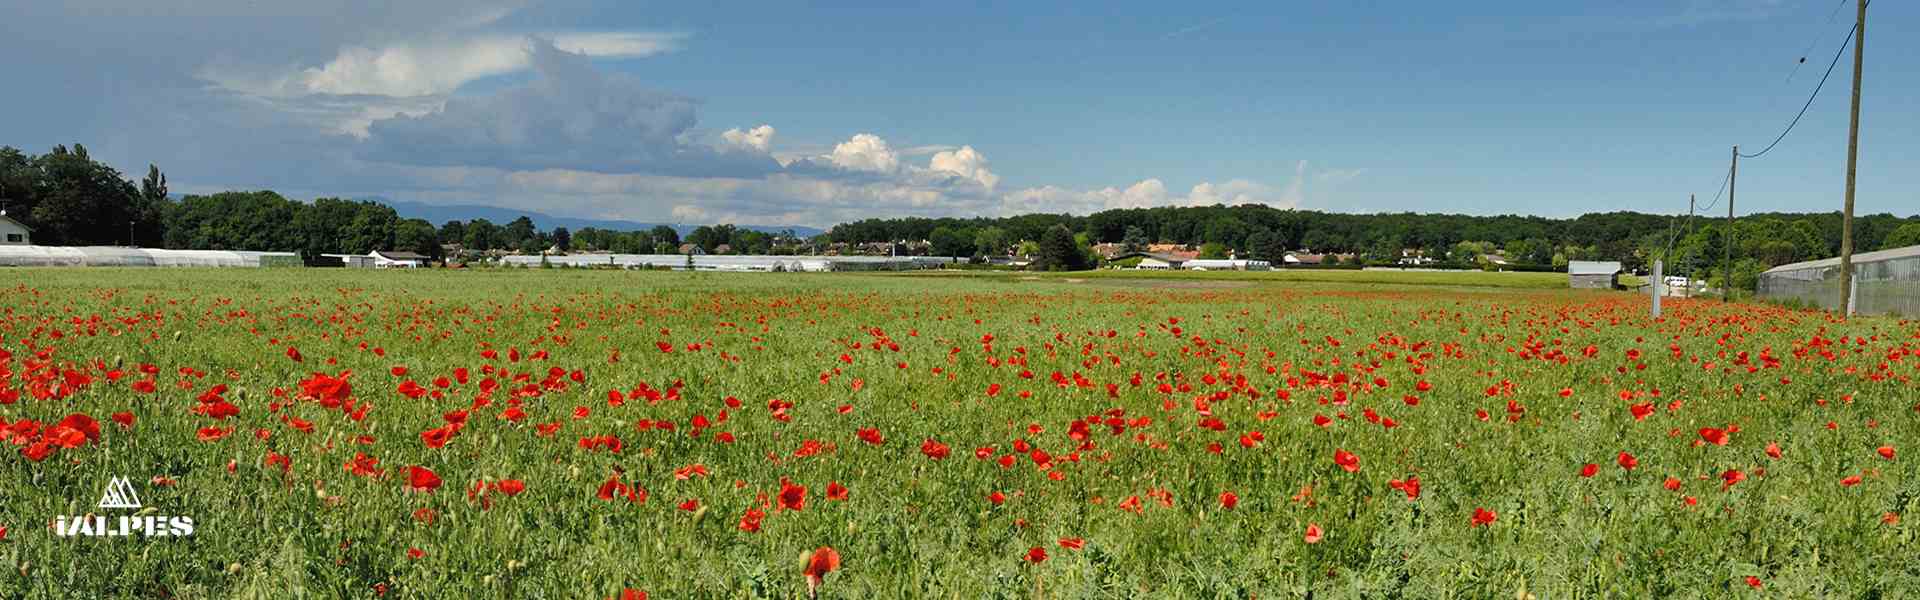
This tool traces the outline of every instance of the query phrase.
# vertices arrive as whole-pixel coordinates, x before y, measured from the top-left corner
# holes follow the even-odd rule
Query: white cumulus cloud
[[[721,134],[723,142],[730,147],[767,153],[772,139],[776,133],[776,128],[764,124],[748,130],[742,130],[738,128],[731,128]]]
[[[963,146],[956,150],[936,152],[930,159],[929,170],[955,174],[978,182],[988,189],[994,188],[1000,178],[989,170],[987,158],[969,146]]]
[[[836,145],[831,154],[827,158],[834,165],[844,169],[880,173],[893,173],[899,168],[899,156],[883,138],[869,133],[861,133],[855,135],[847,141]]]

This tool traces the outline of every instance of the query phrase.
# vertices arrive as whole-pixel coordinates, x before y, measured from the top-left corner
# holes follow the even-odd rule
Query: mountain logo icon
[[[137,509],[142,507],[141,501],[129,480],[123,477],[114,477],[110,481],[98,505],[100,508],[119,509]]]

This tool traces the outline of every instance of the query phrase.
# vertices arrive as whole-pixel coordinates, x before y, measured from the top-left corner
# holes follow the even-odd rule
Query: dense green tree
[[[27,160],[29,173],[13,175],[32,186],[22,197],[8,197],[8,214],[31,227],[34,242],[45,245],[127,245],[141,239],[155,239],[162,224],[154,220],[155,214],[144,208],[138,190],[116,170],[105,164],[92,160],[84,146],[76,144],[70,152],[65,146],[55,146],[50,153]]]
[[[1198,258],[1205,259],[1223,259],[1228,258],[1230,248],[1225,244],[1217,242],[1208,242],[1200,245]]]
[[[1064,225],[1056,225],[1044,232],[1039,242],[1038,253],[1034,263],[1035,267],[1041,270],[1056,271],[1072,271],[1083,270],[1087,267],[1086,256],[1076,242],[1074,233]]]
[[[159,246],[164,244],[164,232],[166,215],[172,204],[166,177],[157,166],[150,164],[147,176],[142,180],[138,199],[130,209],[130,220],[135,221],[132,245],[139,246]]]
[[[572,235],[566,227],[555,227],[550,235],[552,246],[562,252],[570,251],[572,243]]]
[[[651,236],[655,243],[664,245],[677,246],[681,244],[680,236],[675,228],[665,225],[657,225],[651,231]]]
[[[1511,241],[1505,245],[1505,257],[1511,262],[1522,264],[1539,265],[1547,265],[1551,263],[1554,249],[1550,242],[1541,238],[1531,238]]]
[[[1266,229],[1259,229],[1248,235],[1246,243],[1246,250],[1251,258],[1277,263],[1283,259],[1285,254],[1288,250],[1282,237]]]
[[[443,243],[452,244],[460,244],[464,246],[466,237],[466,224],[459,220],[450,220],[442,224],[438,232],[438,237]]]
[[[934,229],[931,233],[929,239],[932,255],[950,257],[966,257],[974,254],[975,246],[973,238],[965,231],[948,226],[942,226]]]
[[[302,205],[270,191],[252,192],[224,192],[208,195],[189,195],[182,199],[179,205],[169,212],[164,243],[170,248],[191,249],[270,251],[298,251],[304,249],[304,231],[300,230]]]
[[[485,218],[476,218],[466,224],[464,231],[463,246],[469,250],[484,252],[504,247],[503,233],[500,227]]]
[[[1879,249],[1889,249],[1909,246],[1920,245],[1920,221],[1905,224],[1894,230],[1885,237],[1879,245]]]
[[[734,254],[764,255],[770,253],[772,249],[774,236],[762,231],[728,225],[731,229],[727,242],[726,242]]]
[[[395,246],[391,249],[414,252],[438,261],[443,258],[438,230],[428,220],[417,219],[405,219],[398,222],[395,232]]]
[[[1012,242],[1004,229],[994,226],[988,226],[978,230],[974,237],[974,244],[976,252],[982,256],[1005,256],[1011,247]]]
[[[1135,225],[1127,225],[1124,231],[1124,235],[1120,242],[1125,250],[1132,252],[1144,251],[1153,241],[1142,227]]]
[[[545,249],[539,232],[529,217],[523,215],[511,221],[501,229],[502,242],[506,246],[524,253],[530,253]]]

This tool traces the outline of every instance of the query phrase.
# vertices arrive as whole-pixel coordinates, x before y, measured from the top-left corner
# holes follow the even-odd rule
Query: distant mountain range
[[[529,217],[538,229],[549,230],[555,227],[565,227],[573,231],[588,227],[621,231],[644,230],[660,225],[674,226],[683,236],[702,224],[655,223],[556,216],[526,210],[477,205],[436,205],[393,200],[382,197],[373,196],[356,198],[356,200],[370,200],[390,206],[403,218],[420,218],[438,226],[450,220],[468,221],[482,217],[500,226],[521,216]],[[825,232],[817,228],[801,226],[738,225],[743,228],[772,233],[789,230],[802,237],[810,237]]]

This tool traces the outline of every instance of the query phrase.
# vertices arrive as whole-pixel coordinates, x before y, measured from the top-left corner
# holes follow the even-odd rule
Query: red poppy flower
[[[807,558],[802,574],[807,578],[810,594],[822,583],[825,575],[840,568],[841,558],[838,552],[829,547],[823,546],[816,550]]]
[[[1223,491],[1219,497],[1219,502],[1224,509],[1231,510],[1238,504],[1239,497],[1231,491]]]
[[[415,465],[417,466],[409,466],[408,487],[414,491],[429,492],[435,490],[443,484],[442,479],[430,469]]]
[[[436,449],[444,447],[454,434],[456,429],[452,424],[431,429],[421,432],[421,438],[427,447]]]
[[[692,512],[699,510],[700,506],[700,501],[696,498],[691,498],[678,505],[678,508],[683,511]]]
[[[509,497],[518,495],[524,491],[525,485],[521,480],[513,479],[499,481],[494,487]]]
[[[134,426],[136,419],[135,415],[130,412],[118,412],[111,415],[111,419],[124,429],[130,429]]]
[[[1357,456],[1342,449],[1336,449],[1334,456],[1334,462],[1341,468],[1348,472],[1356,472],[1360,469],[1359,460]]]
[[[1854,475],[1843,478],[1839,483],[1844,487],[1851,487],[1860,484],[1862,481],[1862,477],[1858,475]]]
[[[839,482],[835,481],[830,483],[826,490],[826,499],[834,501],[844,501],[848,499],[849,495],[849,490]]]
[[[1624,469],[1631,470],[1637,468],[1639,461],[1635,456],[1627,452],[1622,451],[1618,455],[1617,460],[1617,464]]]
[[[1889,445],[1884,445],[1876,448],[1876,453],[1880,456],[1888,460],[1893,460],[1895,457],[1895,450],[1893,446]]]
[[[1319,542],[1323,539],[1323,530],[1316,524],[1310,523],[1304,532],[1303,539],[1307,544],[1315,544]]]
[[[1747,576],[1745,579],[1745,583],[1751,588],[1756,589],[1762,588],[1762,582],[1757,576]]]
[[[781,481],[781,488],[777,496],[779,505],[782,509],[797,511],[803,510],[806,498],[807,490],[804,486],[794,484],[783,477]]]
[[[1746,479],[1745,473],[1737,469],[1731,469],[1722,473],[1721,477],[1723,480],[1723,490],[1727,489],[1736,484]]]
[[[1700,428],[1698,431],[1700,438],[1706,442],[1719,446],[1723,446],[1727,445],[1728,441],[1727,431],[1722,429],[1714,428]]]
[[[1779,459],[1782,457],[1782,453],[1781,449],[1776,442],[1769,442],[1768,446],[1766,447],[1765,452],[1771,459]]]
[[[1417,476],[1410,476],[1404,480],[1393,480],[1388,483],[1389,487],[1402,491],[1407,497],[1409,501],[1417,500],[1420,494],[1421,488],[1421,482]]]
[[[1471,526],[1480,526],[1492,524],[1497,518],[1497,513],[1484,508],[1476,507],[1471,518]]]
[[[1083,549],[1086,541],[1082,538],[1060,538],[1057,543],[1061,548],[1075,550]]]
[[[1580,471],[1580,476],[1584,478],[1589,478],[1594,476],[1597,472],[1598,466],[1593,463],[1588,463],[1583,465]]]
[[[425,552],[417,548],[410,547],[407,551],[407,556],[411,559],[420,559],[425,557]]]
[[[1030,549],[1025,556],[1025,560],[1034,564],[1038,564],[1043,562],[1048,559],[1048,555],[1044,548],[1039,546],[1035,546]]]
[[[356,476],[373,477],[383,474],[386,470],[378,468],[379,459],[362,453],[356,453],[355,457],[345,465],[345,470]]]
[[[1006,500],[1006,496],[1001,492],[996,490],[988,495],[988,500],[994,505],[1002,505]]]
[[[741,518],[738,526],[740,530],[751,533],[760,531],[762,526],[762,522],[765,516],[764,512],[758,508],[750,508]]]
[[[930,458],[936,460],[940,460],[946,458],[950,455],[951,449],[945,444],[944,444],[930,438],[925,441],[921,447],[921,452]]]

